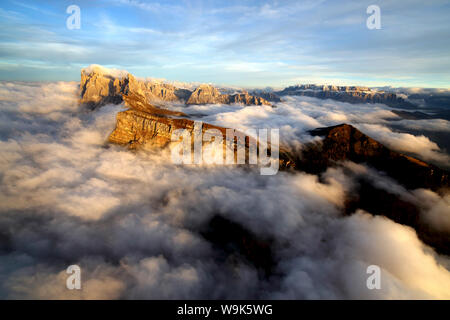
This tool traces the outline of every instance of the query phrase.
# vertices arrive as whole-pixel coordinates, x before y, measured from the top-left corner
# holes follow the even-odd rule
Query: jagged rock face
[[[264,99],[263,98],[249,95],[248,92],[243,92],[245,93],[237,94],[229,96],[229,99],[230,103],[241,103],[247,105],[271,105],[269,102]]]
[[[409,102],[398,96],[394,93],[390,93],[381,91],[373,91],[369,88],[365,87],[349,86],[331,86],[325,85],[321,86],[313,85],[298,85],[289,87],[277,92],[278,95],[289,95],[308,96],[323,99],[332,99],[344,102],[355,103],[381,103],[386,104],[392,107],[401,107],[414,108],[415,106]]]
[[[169,84],[148,82],[136,80],[130,73],[129,76],[129,92],[133,93],[137,93],[145,97],[147,101],[151,103],[154,102],[166,101],[173,102],[182,102],[183,98],[190,94],[190,91],[177,88]]]
[[[89,72],[83,68],[81,75],[81,83],[80,81],[81,97],[80,102],[93,108],[109,103],[117,104],[123,102],[123,95],[139,95],[147,102],[151,103],[153,102],[157,103],[162,101],[179,102],[183,102],[190,93],[190,90],[179,89],[169,84],[149,82],[138,80],[132,75],[128,74],[123,77],[115,77],[105,73],[99,68],[95,68]]]
[[[201,85],[196,89],[194,91],[189,98],[186,103],[189,104],[206,104],[223,103],[223,104],[227,103],[228,95],[222,95],[217,89],[210,85]]]
[[[358,163],[366,163],[380,170],[385,172],[405,186],[410,189],[423,188],[437,189],[449,186],[449,176],[447,172],[427,163],[406,155],[392,151],[380,143],[364,134],[357,129],[350,125],[344,124],[336,126],[316,129],[311,131],[311,135],[316,135],[325,137],[320,144],[311,144],[306,146],[302,154],[302,158],[297,163],[298,167],[303,170],[316,173],[324,170],[335,161],[349,160]]]
[[[80,102],[88,106],[93,109],[100,106],[110,103],[117,104],[123,102],[123,96],[141,96],[140,100],[150,103],[159,104],[163,102],[172,102],[192,104],[210,104],[219,103],[223,104],[238,103],[242,103],[246,105],[270,105],[270,103],[263,98],[249,95],[247,92],[233,95],[221,94],[217,89],[210,85],[201,85],[193,92],[186,89],[180,89],[170,84],[155,82],[151,82],[139,80],[129,73],[121,77],[114,76],[106,73],[100,68],[94,68],[91,70],[83,69],[81,73],[81,80],[80,84],[81,96]]]
[[[224,104],[237,103],[241,103],[247,105],[272,105],[268,101],[260,97],[252,96],[245,92],[238,94],[231,95],[227,94],[221,94],[217,89],[210,85],[200,85],[191,95],[186,103],[187,104],[195,105],[202,104],[214,104],[219,103]]]
[[[95,69],[89,73],[88,73],[83,69],[81,73],[81,83],[80,81],[81,97],[80,102],[93,108],[96,106],[108,103],[112,103],[116,104],[122,102],[122,94],[124,91],[126,79],[121,79],[115,78],[110,75],[106,75],[102,73],[101,69]]]
[[[323,154],[327,159],[338,160],[349,160],[347,159],[363,160],[368,157],[385,155],[390,156],[391,151],[373,139],[365,135],[351,125],[344,124],[335,127],[319,128],[311,131],[312,135],[320,135],[325,136],[322,149]]]

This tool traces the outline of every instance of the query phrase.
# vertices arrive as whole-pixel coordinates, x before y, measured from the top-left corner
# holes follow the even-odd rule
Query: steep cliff
[[[194,129],[194,121],[190,119],[169,117],[166,115],[155,113],[151,113],[133,108],[117,113],[117,118],[116,127],[109,137],[110,142],[126,146],[131,149],[150,148],[154,147],[161,148],[165,147],[171,142],[172,134],[176,129],[187,129],[191,134]],[[217,129],[225,135],[226,128],[224,128],[204,123],[202,128],[203,132],[209,129]]]

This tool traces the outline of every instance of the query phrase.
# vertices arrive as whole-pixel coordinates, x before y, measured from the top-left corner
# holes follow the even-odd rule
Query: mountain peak
[[[92,64],[87,67],[82,69],[81,72],[82,75],[95,75],[93,74],[99,75],[110,76],[116,78],[123,78],[128,76],[129,72],[125,70],[123,70],[112,68],[107,68],[97,64]]]
[[[242,103],[246,105],[271,105],[268,101],[260,97],[250,95],[246,92],[241,94],[230,95],[221,93],[217,88],[209,84],[200,84],[192,93],[189,89],[180,88],[167,83],[147,81],[136,78],[130,73],[124,70],[110,69],[97,65],[92,65],[81,70],[81,80],[80,84],[81,94],[80,102],[92,108],[98,107],[108,103],[116,104],[123,102],[123,95],[137,95],[141,96],[140,100],[157,104],[168,102],[173,102],[189,104],[210,104],[218,103],[223,104],[238,103]]]
[[[303,151],[299,166],[306,171],[315,172],[320,172],[334,162],[347,160],[359,163],[365,163],[370,165],[381,171],[385,172],[405,186],[412,189],[419,188],[425,188],[438,189],[442,187],[448,187],[449,183],[449,176],[447,172],[435,166],[414,158],[391,150],[376,140],[371,138],[353,126],[348,124],[342,124],[334,126],[314,129],[310,131],[311,135],[324,137],[320,144],[308,144]]]

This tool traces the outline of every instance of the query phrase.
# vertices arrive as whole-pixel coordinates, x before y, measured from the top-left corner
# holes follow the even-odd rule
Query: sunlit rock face
[[[223,103],[227,103],[227,99],[228,95],[222,95],[216,87],[215,89],[212,85],[202,84],[197,88],[193,91],[186,103],[189,104],[204,104]]]
[[[190,90],[179,89],[169,84],[148,82],[136,79],[134,76],[128,73],[121,76],[107,73],[100,67],[95,68],[82,69],[80,86],[81,92],[81,98],[80,102],[94,108],[109,103],[117,104],[123,102],[122,95],[130,95],[141,96],[144,101],[151,103],[157,103],[162,101],[175,102],[183,102],[186,97],[190,94]]]
[[[95,68],[89,72],[84,69],[81,72],[81,83],[80,81],[81,97],[80,102],[87,105],[92,108],[109,103],[120,103],[122,100],[122,95],[128,83],[128,79],[123,79],[115,78],[108,74],[104,74],[100,68]]]
[[[137,149],[145,146],[147,147],[151,146],[162,147],[166,146],[171,140],[172,132],[176,129],[193,129],[193,121],[185,119],[178,119],[166,118],[158,115],[131,109],[117,113],[117,122],[116,127],[109,137],[109,141],[116,144],[125,145],[132,149]]]
[[[202,84],[192,92],[186,89],[176,87],[170,84],[158,82],[146,81],[137,79],[129,73],[124,72],[120,73],[112,73],[98,66],[82,69],[81,74],[80,91],[81,97],[80,102],[93,109],[100,106],[110,103],[117,104],[123,101],[122,95],[135,96],[140,96],[142,101],[157,104],[166,102],[170,102],[192,104],[208,104],[219,103],[224,104],[239,103],[247,105],[271,105],[268,101],[260,97],[249,95],[248,92],[244,92],[231,95],[227,94],[221,94],[218,89],[210,85]]]
[[[174,118],[156,113],[151,113],[130,108],[130,109],[118,113],[116,127],[109,137],[109,142],[115,143],[129,147],[130,149],[151,148],[153,147],[162,148],[168,145],[171,141],[173,132],[178,129],[184,129],[191,133],[194,129],[194,121],[182,118]],[[203,132],[209,129],[217,129],[225,135],[225,128],[223,128],[207,124],[203,124],[202,128]]]

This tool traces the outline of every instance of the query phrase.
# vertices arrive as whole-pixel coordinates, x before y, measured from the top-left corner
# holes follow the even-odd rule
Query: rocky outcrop
[[[192,104],[200,104],[219,103],[223,104],[240,103],[247,105],[270,105],[270,103],[263,98],[250,95],[246,92],[231,95],[227,94],[221,94],[217,89],[210,85],[200,85],[193,93],[189,90],[176,87],[170,84],[158,82],[139,80],[129,73],[114,74],[99,66],[95,66],[81,70],[80,95],[81,95],[80,102],[92,109],[110,103],[117,104],[123,102],[123,96],[140,96],[141,100],[151,104],[162,105],[166,102],[170,102]]]
[[[247,105],[271,105],[271,103],[261,97],[253,96],[248,93],[248,92],[244,91],[243,93],[231,95],[228,96],[228,103],[239,103]]]
[[[195,105],[202,104],[209,104],[220,103],[224,104],[228,102],[228,95],[220,94],[219,90],[210,85],[202,84],[197,88],[193,91],[186,103],[187,104]]]
[[[122,95],[128,82],[128,80],[120,78],[116,78],[109,74],[105,74],[102,69],[99,67],[89,71],[84,68],[81,72],[81,80],[80,84],[81,96],[80,103],[89,106],[91,109],[108,103],[116,104],[122,102]]]
[[[214,104],[219,103],[224,104],[237,103],[241,103],[247,105],[271,105],[271,103],[261,97],[253,96],[246,92],[231,95],[229,94],[221,94],[219,90],[210,85],[203,84],[198,87],[191,95],[186,104],[196,105],[201,104]]]
[[[381,91],[374,91],[367,87],[349,86],[317,85],[308,84],[304,85],[291,86],[275,93],[281,96],[286,95],[307,96],[322,99],[331,99],[344,102],[353,103],[382,103],[392,107],[405,108],[416,108],[416,106],[393,93]]]
[[[132,108],[117,114],[117,118],[116,127],[109,137],[110,142],[126,146],[131,149],[151,148],[155,147],[162,148],[168,145],[171,141],[172,133],[178,129],[187,129],[191,134],[194,129],[194,121],[189,119],[168,117],[169,116],[139,110]],[[204,123],[202,128],[203,132],[209,129],[218,129],[225,135],[226,129],[224,128]]]
[[[94,108],[109,103],[117,104],[123,102],[123,95],[128,95],[141,96],[147,103],[160,103],[165,101],[174,102],[183,102],[190,94],[190,90],[180,89],[169,84],[150,82],[139,80],[129,73],[125,75],[120,76],[109,74],[102,67],[94,67],[87,69],[83,69],[81,73],[81,80],[80,84],[81,96],[80,102],[92,108]]]
[[[297,163],[298,168],[306,171],[315,173],[323,171],[335,162],[340,161],[349,160],[358,163],[366,163],[386,173],[408,188],[412,189],[419,188],[429,188],[435,190],[440,188],[449,186],[449,173],[435,166],[406,155],[392,151],[380,143],[364,134],[362,132],[350,125],[344,124],[336,126],[316,129],[311,131],[311,135],[324,136],[322,143],[313,143],[306,146],[303,151],[302,155]]]

